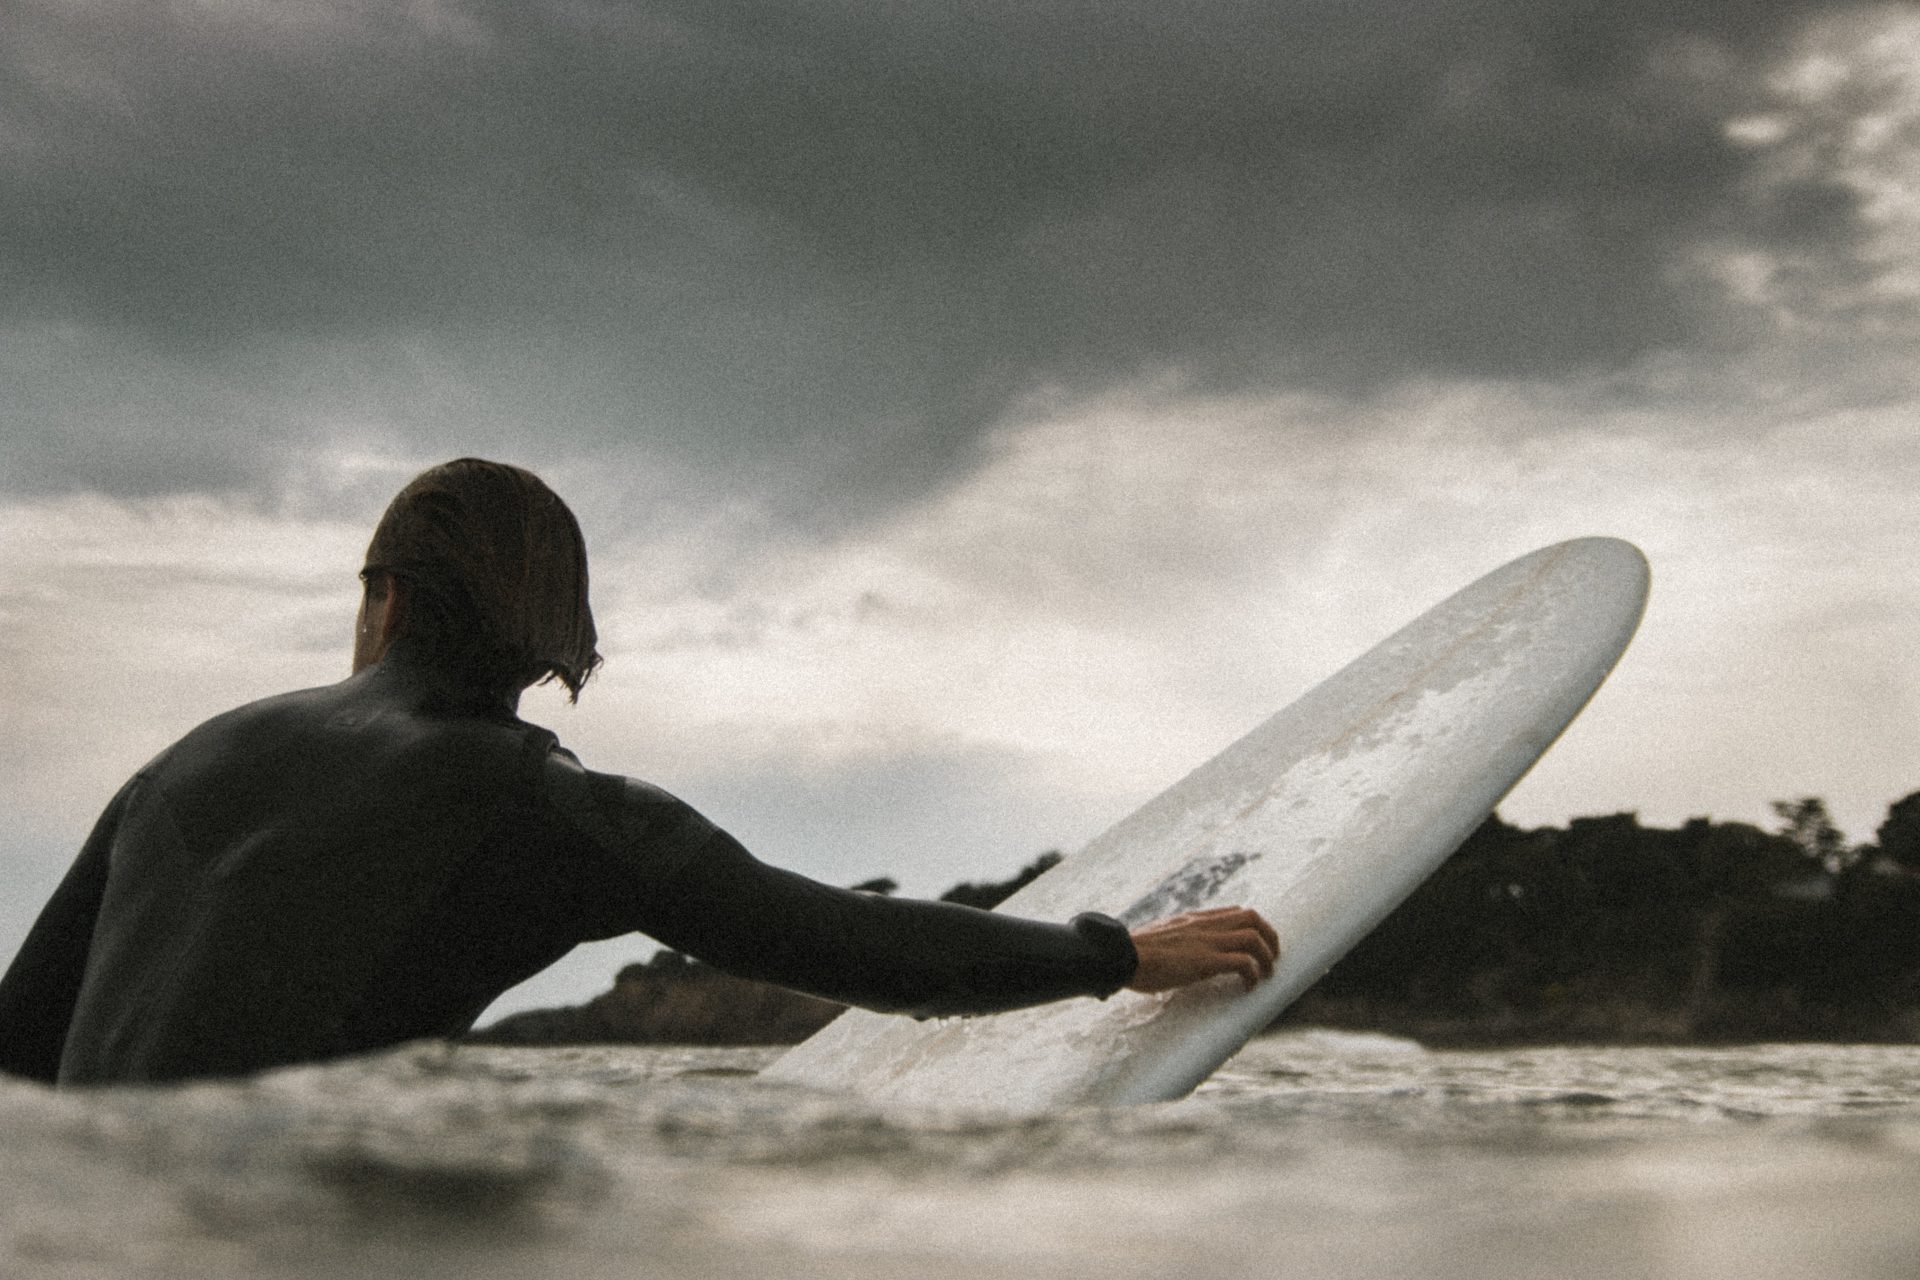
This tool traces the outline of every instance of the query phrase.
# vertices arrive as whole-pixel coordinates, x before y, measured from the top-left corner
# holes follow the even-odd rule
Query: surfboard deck
[[[1198,906],[1244,904],[1261,910],[1277,928],[1284,950],[1273,976],[1248,992],[1230,976],[1153,997],[1123,990],[1106,1001],[1074,1000],[999,1015],[925,1022],[851,1010],[761,1073],[768,1079],[851,1092],[876,1100],[1025,1112],[1075,1105],[1147,1102],[1182,1097],[1270,1022],[1457,849],[1586,704],[1629,643],[1644,610],[1650,571],[1638,548],[1614,538],[1583,538],[1546,547],[1491,572],[1423,614],[1001,904],[1006,913],[1059,921],[1091,908],[1136,925]]]

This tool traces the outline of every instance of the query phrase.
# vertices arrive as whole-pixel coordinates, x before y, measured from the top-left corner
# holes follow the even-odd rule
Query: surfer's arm
[[[1113,919],[1088,912],[1067,924],[1044,923],[943,902],[892,898],[829,886],[758,861],[727,834],[719,830],[663,887],[657,916],[639,927],[660,941],[726,971],[860,1007],[921,1017],[992,1013],[1075,996],[1106,997],[1131,980],[1138,960],[1126,928]]]
[[[571,833],[572,880],[592,887],[579,895],[583,937],[604,937],[635,930],[724,971],[860,1007],[924,1017],[996,1012],[1078,995],[1109,996],[1132,978],[1138,960],[1128,930],[1116,920],[1090,913],[1067,924],[1043,923],[947,903],[891,898],[829,886],[761,862],[683,802],[642,782],[583,769],[571,755],[556,750],[548,762],[545,789],[550,811]]]
[[[35,922],[0,983],[0,1072],[51,1083],[56,1080],[68,1031],[84,977],[92,934],[106,885],[110,847],[130,782],[106,809],[63,880]]]

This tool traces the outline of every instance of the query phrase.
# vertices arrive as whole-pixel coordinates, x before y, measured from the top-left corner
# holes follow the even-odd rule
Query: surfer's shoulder
[[[630,853],[638,849],[660,850],[667,847],[690,852],[714,837],[718,829],[689,803],[663,788],[636,778],[586,768],[573,752],[556,744],[548,753],[543,766],[542,793],[553,812],[575,830],[611,852]]]

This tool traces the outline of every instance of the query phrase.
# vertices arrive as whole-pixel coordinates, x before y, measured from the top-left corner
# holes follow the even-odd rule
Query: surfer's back
[[[98,915],[58,1073],[63,1082],[148,1080],[240,1072],[370,1048],[360,1023],[391,955],[504,815],[527,798],[530,774],[552,745],[551,735],[434,681],[430,669],[390,660],[335,686],[283,695],[237,709],[200,726],[134,776],[103,818],[87,852],[105,863]]]

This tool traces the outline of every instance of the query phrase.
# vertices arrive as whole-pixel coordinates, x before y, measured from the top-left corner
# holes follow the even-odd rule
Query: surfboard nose
[[[1636,568],[1642,577],[1650,577],[1650,565],[1643,551],[1632,542],[1614,536],[1594,535],[1572,539],[1556,545],[1548,550],[1565,549],[1572,554],[1603,560],[1611,567],[1624,572]]]
[[[1577,538],[1548,546],[1525,560],[1540,559],[1542,569],[1575,584],[1584,603],[1601,605],[1624,623],[1624,636],[1631,638],[1641,622],[1651,587],[1651,566],[1644,552],[1632,542],[1617,537],[1596,535]]]

